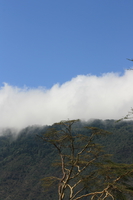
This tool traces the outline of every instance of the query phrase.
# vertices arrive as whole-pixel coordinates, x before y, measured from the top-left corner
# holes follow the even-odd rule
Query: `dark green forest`
[[[37,135],[45,134],[49,126],[40,127],[34,126],[32,127],[28,127],[20,131],[17,137],[13,135],[10,130],[5,131],[3,136],[0,136],[0,196],[0,200],[52,200],[57,199],[57,190],[56,185],[48,190],[45,189],[42,179],[47,176],[56,175],[60,174],[60,167],[53,165],[54,161],[58,159],[58,155],[55,148],[49,144],[42,141]],[[82,122],[80,121],[73,126],[74,131],[80,134],[87,134],[87,130],[83,128],[86,126],[95,127],[112,132],[108,136],[102,137],[98,136],[95,142],[101,144],[106,152],[112,155],[112,160],[118,163],[125,163],[129,164],[133,163],[133,121],[122,121],[117,123],[113,120],[93,120],[95,121]]]

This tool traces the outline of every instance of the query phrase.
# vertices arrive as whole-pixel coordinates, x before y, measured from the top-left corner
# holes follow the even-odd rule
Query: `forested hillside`
[[[52,200],[56,199],[57,194],[56,187],[52,188],[46,192],[41,179],[46,176],[58,174],[60,173],[60,168],[51,164],[57,159],[56,150],[49,144],[43,142],[37,135],[39,135],[47,130],[48,126],[44,127],[34,127],[28,127],[22,130],[16,138],[11,134],[9,130],[4,135],[0,137],[0,195],[0,200]],[[97,136],[96,142],[104,146],[105,151],[108,153],[113,154],[112,159],[117,162],[122,163],[133,163],[133,121],[121,122],[116,123],[114,120],[107,120],[103,121],[99,120],[95,120],[91,122],[78,122],[74,127],[74,131],[83,134],[88,134],[84,126],[91,126],[100,128],[112,132],[109,136],[101,137]]]

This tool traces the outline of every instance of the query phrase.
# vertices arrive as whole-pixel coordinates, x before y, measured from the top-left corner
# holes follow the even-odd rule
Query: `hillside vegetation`
[[[45,190],[42,179],[46,176],[58,174],[60,173],[60,168],[51,164],[57,159],[56,150],[49,144],[45,143],[36,136],[39,135],[47,130],[48,126],[44,127],[28,127],[22,130],[14,140],[14,137],[9,130],[4,135],[0,137],[0,167],[1,171],[0,176],[0,200],[52,200],[56,199],[57,195],[56,186],[48,191]],[[119,163],[133,163],[133,121],[115,123],[115,120],[109,120],[103,121],[99,120],[95,120],[91,122],[79,122],[74,126],[74,130],[81,134],[88,134],[84,132],[86,131],[83,126],[91,126],[96,127],[112,132],[112,134],[108,136],[104,137],[97,137],[96,142],[97,142],[104,146],[105,151],[108,153],[113,154],[112,159]]]

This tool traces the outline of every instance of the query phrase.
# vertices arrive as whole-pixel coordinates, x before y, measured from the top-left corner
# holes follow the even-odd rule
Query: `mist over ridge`
[[[49,125],[62,120],[73,119],[78,119],[88,120],[92,118],[107,119],[118,119],[126,115],[127,113],[133,105],[133,70],[126,70],[122,76],[116,73],[107,73],[100,76],[90,75],[80,75],[61,85],[56,84],[50,89],[46,89],[45,87],[31,88],[26,87],[20,88],[16,86],[12,86],[7,83],[4,83],[4,86],[0,88],[0,128],[15,128],[20,129],[24,128],[28,126],[37,125]]]

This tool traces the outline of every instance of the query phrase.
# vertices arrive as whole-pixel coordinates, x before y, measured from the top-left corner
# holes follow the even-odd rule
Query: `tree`
[[[95,138],[101,136],[105,135],[110,134],[109,132],[104,130],[93,127],[86,127],[87,134],[84,133],[80,134],[77,129],[76,133],[72,128],[78,120],[69,120],[67,121],[63,121],[56,123],[50,128],[42,136],[38,136],[45,142],[47,142],[54,146],[57,151],[60,158],[60,162],[55,163],[61,167],[61,173],[59,177],[53,176],[49,177],[45,177],[43,180],[45,185],[49,187],[58,181],[58,194],[59,200],[77,200],[82,199],[101,200],[110,199],[114,200],[118,197],[122,199],[126,198],[125,193],[132,193],[132,188],[130,183],[133,172],[133,165],[123,164],[119,164],[109,161],[109,155],[105,154],[101,145],[95,142]]]
[[[133,108],[131,108],[131,112],[130,110],[127,115],[124,117],[123,117],[116,121],[116,123],[121,121],[124,120],[131,120],[133,118],[132,114],[133,116]]]
[[[133,61],[133,59],[126,58],[128,59],[126,60]]]

